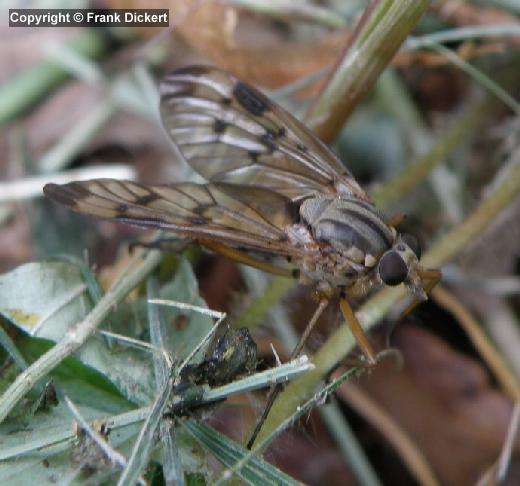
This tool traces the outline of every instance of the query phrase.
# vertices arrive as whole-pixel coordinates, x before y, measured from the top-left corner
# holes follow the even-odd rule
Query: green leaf
[[[113,382],[96,369],[85,364],[72,356],[62,361],[50,374],[58,386],[63,388],[72,400],[90,406],[108,413],[116,413],[131,408],[131,403],[125,399]],[[28,361],[33,362],[52,347],[52,343],[47,340],[24,336],[19,339],[20,348],[23,350],[24,356]]]
[[[53,260],[26,264],[0,277],[0,315],[24,332],[15,340],[20,352],[19,361],[23,367],[25,359],[29,364],[45,353],[88,313],[92,306],[85,282],[84,268],[73,261],[57,261]],[[152,358],[148,351],[125,348],[114,338],[112,348],[108,347],[103,337],[99,334],[91,337],[75,355],[62,361],[50,374],[60,395],[66,393],[80,407],[87,420],[129,410],[133,406],[125,397],[135,403],[144,402],[148,404],[156,393],[152,368]],[[56,409],[29,414],[26,407],[18,407],[18,420],[13,420],[13,416],[0,427],[0,458],[4,459],[0,468],[0,478],[16,481],[20,478],[40,477],[43,484],[54,481],[58,478],[75,481],[81,472],[79,468],[71,468],[70,457],[72,433],[70,412],[60,403]],[[185,358],[214,325],[211,317],[196,311],[164,306],[159,309],[165,317],[165,349],[179,361]],[[158,294],[161,298],[207,308],[205,302],[199,297],[197,281],[188,261],[182,260],[172,282],[165,285]],[[121,331],[132,330],[140,338],[146,329],[146,297],[119,306],[120,312],[110,314],[110,323]],[[189,434],[181,433],[177,443],[185,472],[205,474],[208,469],[202,454],[194,452],[200,447]],[[129,450],[133,447],[129,440],[139,430],[136,423],[124,446]],[[12,357],[17,350],[14,348],[10,350]],[[6,339],[4,345],[13,347]],[[184,326],[178,326],[182,319]],[[25,424],[31,425],[25,430]]]
[[[41,413],[32,417],[30,425],[26,428],[12,422],[4,422],[0,427],[0,480],[8,484],[30,484],[38,477],[38,484],[55,484],[58,478],[62,479],[67,476],[79,473],[79,464],[75,470],[70,467],[71,448],[74,444],[75,436],[73,427],[74,419],[69,409],[62,403],[47,413]],[[119,448],[123,446],[128,449],[128,441],[138,433],[138,423],[111,431],[109,441],[112,446]],[[104,412],[91,407],[81,406],[81,413],[87,420],[102,419],[107,416]]]
[[[223,464],[230,469],[238,462],[251,452],[227,437],[208,426],[193,420],[182,422],[184,429],[206,448]],[[273,484],[280,485],[297,485],[302,484],[295,480],[264,460],[254,456],[236,473],[240,478],[250,484],[259,485]]]
[[[84,292],[85,287],[77,267],[63,262],[33,262],[21,266],[8,273],[0,276],[0,314],[24,331],[32,335],[57,341],[64,334],[71,323],[75,323],[84,316],[90,305]]]
[[[82,319],[91,308],[91,303],[86,293],[86,285],[82,277],[81,269],[76,265],[69,262],[57,261],[44,261],[25,264],[6,274],[0,276],[0,314],[23,331],[33,336],[57,342],[68,330]],[[93,335],[75,355],[84,363],[94,368],[106,376],[128,400],[140,404],[148,403],[154,394],[152,366],[148,354],[141,350],[125,348],[110,349],[101,335]]]

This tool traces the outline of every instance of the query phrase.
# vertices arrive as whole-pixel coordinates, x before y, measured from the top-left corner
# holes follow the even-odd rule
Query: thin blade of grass
[[[235,465],[246,457],[250,455],[250,451],[218,432],[206,425],[191,420],[181,422],[183,428],[196,440],[215,456],[221,463],[231,469]],[[265,461],[255,457],[251,457],[241,469],[236,471],[237,475],[249,484],[260,485],[270,484],[283,485],[299,485],[301,483],[293,479]],[[232,471],[225,471],[223,475],[223,484],[232,478]]]

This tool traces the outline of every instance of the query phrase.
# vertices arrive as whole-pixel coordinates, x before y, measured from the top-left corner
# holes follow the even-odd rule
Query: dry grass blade
[[[501,483],[505,480],[508,468],[510,464],[514,446],[518,434],[520,422],[520,404],[516,403],[513,410],[506,438],[505,438],[501,453],[496,462],[484,473],[476,484],[476,486],[493,486]]]
[[[338,389],[336,394],[368,421],[390,442],[406,464],[408,468],[420,485],[421,484],[427,486],[436,486],[440,484],[426,459],[412,439],[383,409],[358,387],[349,383],[347,383]]]
[[[506,393],[516,402],[520,404],[520,384],[517,378],[508,367],[501,354],[493,345],[469,310],[451,293],[441,286],[439,286],[432,291],[432,297],[436,303],[450,312],[454,315],[479,353],[485,361]]]

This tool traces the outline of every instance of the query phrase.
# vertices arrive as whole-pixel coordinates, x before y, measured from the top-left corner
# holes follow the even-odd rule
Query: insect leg
[[[344,317],[348,324],[359,346],[365,355],[369,365],[376,365],[376,354],[371,344],[370,343],[366,334],[347,299],[345,294],[340,295],[340,307]]]
[[[427,270],[418,270],[418,275],[424,280],[429,281],[429,283],[423,288],[427,295],[439,282],[442,276],[441,272],[436,269],[429,269]]]
[[[261,270],[279,276],[290,278],[296,278],[298,275],[293,270],[280,267],[253,257],[244,252],[215,241],[209,240],[199,240],[199,243],[204,247],[214,252],[238,262]]]
[[[277,384],[272,387],[268,395],[262,415],[258,421],[246,447],[251,449],[268,415],[276,398],[282,390],[284,386],[283,384]],[[306,327],[297,345],[291,353],[290,360],[295,359],[300,353],[304,346],[306,341],[316,324],[319,318],[329,303],[329,299],[322,299]]]
[[[442,275],[440,271],[436,269],[430,269],[426,270],[420,269],[417,273],[425,284],[423,290],[428,295],[441,279]],[[419,298],[415,297],[411,304],[407,307],[403,313],[402,312],[401,318],[406,316],[419,304],[423,301]]]

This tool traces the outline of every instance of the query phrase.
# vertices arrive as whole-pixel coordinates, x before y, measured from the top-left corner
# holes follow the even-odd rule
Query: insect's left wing
[[[167,185],[144,185],[129,181],[119,181],[111,179],[86,180],[63,185],[49,184],[44,187],[45,194],[51,199],[79,213],[106,219],[111,219],[140,226],[160,228],[170,231],[181,237],[197,240],[213,240],[232,246],[268,253],[291,256],[298,254],[298,249],[289,244],[284,229],[295,221],[296,210],[290,200],[269,190],[222,183],[207,184],[183,183]]]
[[[165,77],[161,85],[161,114],[164,126],[191,166],[209,181],[220,181],[268,188],[295,201],[316,194],[342,195],[368,200],[369,198],[350,173],[323,143],[292,115],[254,88],[238,80],[225,71],[209,67],[193,66],[176,71]]]

